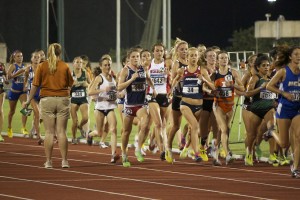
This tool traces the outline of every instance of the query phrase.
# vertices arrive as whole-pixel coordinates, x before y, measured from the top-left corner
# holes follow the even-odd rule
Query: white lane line
[[[199,163],[190,163],[176,160],[175,164],[176,166],[176,163],[188,165],[193,165],[217,168],[221,168],[234,171],[251,172],[264,174],[275,175],[290,177],[290,174],[285,174],[273,172],[250,169],[252,167],[249,167],[249,169],[231,167],[229,166],[215,166],[207,165],[204,161],[203,164]],[[111,156],[111,154],[104,153],[98,152],[94,152],[78,150],[70,150],[70,149],[67,151],[71,152],[84,153],[89,154],[104,155]],[[6,144],[11,145],[22,146],[38,148],[43,148],[44,150],[44,147],[35,145],[26,145],[20,144],[10,143],[4,142],[6,143],[0,143],[1,144]],[[160,159],[148,158],[146,156],[146,160],[156,160],[161,161]],[[100,164],[109,164],[107,163],[97,163]],[[133,156],[127,156],[129,157],[136,158]],[[53,149],[59,150],[59,148],[55,148]],[[287,171],[289,171],[289,167],[287,167]],[[166,165],[169,165],[167,162]],[[1,150],[0,152],[2,152]],[[112,165],[114,165],[113,163]]]
[[[21,197],[11,195],[1,194],[0,192],[0,196],[12,198],[16,199],[27,200],[35,200],[33,199]]]
[[[44,181],[40,181],[28,179],[18,178],[6,176],[0,176],[0,178],[3,178],[15,180],[26,182],[30,182],[42,184],[57,186],[69,188],[81,190],[85,191],[89,191],[103,193],[114,195],[130,197],[140,199],[157,200],[153,198],[144,197],[142,196],[138,196],[121,193],[112,192],[101,190],[86,188],[82,187],[78,187],[69,185],[54,183]],[[39,166],[38,168],[40,168]]]
[[[118,180],[132,181],[136,182],[140,182],[150,184],[165,186],[183,189],[188,189],[190,190],[215,193],[225,195],[229,195],[234,196],[251,198],[256,199],[262,199],[269,200],[269,198],[266,198],[255,196],[246,195],[237,193],[225,192],[221,191],[213,190],[184,186],[169,184],[165,183],[161,183],[152,181],[148,181],[140,179],[126,178],[113,176],[97,174],[92,173],[75,171],[71,170],[59,169],[54,168],[50,169],[46,169],[48,170],[52,170],[70,173],[78,174],[83,175],[87,175],[110,178]],[[25,167],[30,167],[35,168],[44,169],[43,167],[31,165],[22,164],[9,162],[0,161],[0,163],[4,163],[7,164],[20,166]],[[6,177],[4,176],[0,176],[1,177]],[[35,182],[39,182],[41,181],[37,181]],[[28,179],[23,179],[26,180]],[[72,187],[74,186],[69,186]]]
[[[212,179],[230,181],[244,183],[256,185],[260,185],[274,187],[278,188],[289,189],[300,190],[300,187],[295,187],[280,185],[264,183],[251,181],[241,180],[242,179],[227,178],[215,176],[202,175],[200,174],[188,173],[180,172],[165,170],[142,167],[133,166],[129,168],[131,168],[143,170],[150,171],[165,173],[177,174],[180,175],[189,176],[196,177],[194,176]],[[82,160],[74,159],[68,159],[69,161],[73,161],[80,162],[97,164],[102,165],[110,165],[123,168],[123,166],[114,164],[97,162],[91,161]],[[31,154],[23,153],[5,152],[7,153],[21,155],[26,156],[43,157],[45,156]],[[56,159],[62,159],[57,157],[56,157],[52,157]]]

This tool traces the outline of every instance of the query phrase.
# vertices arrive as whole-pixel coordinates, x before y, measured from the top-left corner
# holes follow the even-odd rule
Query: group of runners
[[[223,154],[225,165],[230,164],[234,159],[229,144],[229,137],[236,96],[243,96],[245,100],[242,107],[242,113],[246,130],[245,149],[245,165],[252,167],[261,156],[260,144],[263,139],[269,142],[269,163],[275,166],[282,165],[290,165],[292,177],[299,178],[298,166],[299,162],[300,140],[299,114],[300,104],[300,47],[294,46],[278,46],[266,54],[256,54],[249,57],[242,76],[231,64],[228,53],[215,46],[206,48],[203,44],[196,47],[190,47],[186,41],[177,39],[173,48],[169,51],[160,43],[154,44],[150,51],[139,47],[129,49],[126,56],[122,60],[122,70],[116,73],[112,69],[112,58],[108,55],[103,55],[99,61],[99,66],[92,69],[87,55],[75,57],[72,64],[74,69],[71,73],[73,84],[70,88],[70,111],[72,122],[72,144],[78,144],[77,129],[90,146],[94,143],[94,137],[101,137],[100,146],[106,148],[105,140],[107,133],[111,133],[111,163],[117,162],[120,158],[117,147],[117,123],[122,123],[121,138],[121,147],[122,163],[124,167],[132,166],[127,154],[129,140],[133,124],[139,128],[136,134],[135,155],[137,160],[143,163],[146,156],[144,146],[148,139],[148,147],[149,151],[160,151],[160,159],[169,163],[174,163],[173,145],[175,137],[181,151],[178,158],[184,159],[190,156],[195,162],[208,161],[211,156],[213,166],[223,165],[219,156]],[[17,101],[26,101],[24,108],[30,103],[33,109],[33,115],[32,134],[37,136],[39,145],[43,143],[39,127],[43,117],[39,117],[39,91],[35,87],[36,93],[26,100],[31,89],[36,70],[45,59],[45,54],[41,51],[32,52],[31,65],[23,65],[23,56],[21,51],[15,51],[11,56],[7,73],[3,64],[0,68],[1,104],[2,108],[5,95],[3,87],[8,81],[12,80],[12,86],[8,94],[10,109],[8,117],[8,137],[12,137],[12,119],[15,112]],[[90,129],[89,111],[92,100],[94,104],[95,130]],[[22,134],[29,134],[26,128],[26,118],[25,114],[22,118]],[[186,120],[186,125],[181,129],[182,115]],[[1,110],[1,129],[3,124],[3,109]],[[117,121],[116,112],[119,113],[121,121]],[[78,110],[82,114],[79,121]],[[34,86],[41,85],[34,81]],[[53,140],[58,135],[53,133]],[[48,159],[48,166],[53,166]]]

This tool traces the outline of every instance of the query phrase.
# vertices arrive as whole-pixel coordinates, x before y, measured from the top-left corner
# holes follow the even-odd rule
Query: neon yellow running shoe
[[[248,154],[248,156],[246,153],[245,160],[245,165],[248,166],[253,166],[253,158],[252,154]]]
[[[279,158],[279,162],[281,166],[288,165],[290,165],[290,160],[285,157],[287,156],[282,156]]]
[[[279,161],[276,154],[274,153],[275,154],[270,154],[269,158],[268,159],[268,163],[273,165],[274,167],[278,167],[279,165]]]
[[[4,139],[0,133],[0,142],[4,142]]]
[[[8,128],[7,133],[7,135],[9,138],[13,138],[13,133],[12,128]]]
[[[135,151],[135,155],[138,161],[140,162],[144,162],[144,157],[141,152],[142,151]]]
[[[21,133],[24,135],[28,135],[29,133],[26,128],[21,128]]]
[[[170,150],[166,150],[165,153],[165,158],[168,163],[173,163],[173,161],[172,152]]]
[[[201,160],[207,162],[208,161],[208,157],[207,153],[205,149],[200,148],[199,156],[203,159]]]
[[[123,155],[122,157],[122,161],[123,167],[131,167],[131,163],[129,162],[128,157]]]
[[[181,152],[179,157],[182,159],[186,158],[188,154],[188,149],[189,148],[185,147],[184,148]]]

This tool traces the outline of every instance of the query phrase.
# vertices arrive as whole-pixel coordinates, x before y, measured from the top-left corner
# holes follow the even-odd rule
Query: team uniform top
[[[270,91],[265,88],[262,88],[259,93],[254,95],[252,98],[252,101],[251,108],[262,109],[269,109],[274,107],[274,101],[277,97],[278,96],[274,93]],[[258,88],[266,82],[269,81],[264,79],[258,75],[259,79],[255,85],[255,88]]]
[[[228,69],[228,72],[224,75],[220,74],[218,69],[217,71],[216,69],[215,76],[215,84],[217,91],[217,98],[215,98],[215,102],[221,102],[227,104],[234,104],[234,88],[232,87],[227,87],[226,85],[226,81],[233,81],[233,85],[234,83],[234,81],[232,73],[230,69]]]
[[[86,87],[79,85],[81,86],[75,86],[73,85],[71,89],[71,97],[77,99],[81,98],[85,98],[86,100],[87,96]],[[86,73],[86,71],[84,70],[82,70],[81,76],[77,78],[74,72],[73,71],[72,77],[73,75],[73,79],[77,79],[78,82],[83,82],[87,80]]]
[[[179,81],[178,83],[174,88],[174,93],[173,91],[174,96],[182,96],[182,92],[183,80]],[[179,64],[179,69],[182,68],[188,67],[186,66],[188,65],[181,63],[181,62],[177,60],[177,61]]]
[[[144,69],[142,68],[144,67],[139,67],[139,68],[137,71],[137,72],[139,76],[126,88],[125,99],[125,104],[130,106],[130,105],[134,106],[143,105],[145,104],[146,88],[146,74]],[[129,80],[136,71],[127,66],[128,72],[128,76],[126,77],[126,81]]]
[[[294,101],[291,101],[285,98],[284,96],[280,95],[279,100],[279,104],[281,104],[285,105],[285,108],[287,108],[290,110],[299,110],[300,108],[300,74],[298,75],[294,74],[288,66],[285,67],[286,73],[286,77],[285,79],[282,83],[281,82],[279,87],[281,91],[292,93],[294,96]]]
[[[155,89],[158,95],[159,94],[167,94],[167,87],[168,89],[167,80],[167,75],[165,72],[165,65],[164,61],[158,64],[155,63],[154,60],[153,58],[150,67],[149,66],[150,77],[154,84]],[[149,88],[149,93],[152,94],[153,92],[153,90],[150,86]]]
[[[10,87],[14,90],[21,91],[23,91],[24,81],[25,77],[23,72],[22,74],[12,79],[12,87]],[[23,68],[24,68],[24,64],[23,64],[20,66],[19,67],[16,63],[15,66],[15,70],[12,72],[15,73],[19,70]]]
[[[101,74],[98,76],[101,76],[102,80],[102,84],[100,85],[100,89],[104,89],[104,90],[108,87],[110,87],[110,90],[106,92],[100,92],[96,103],[95,105],[95,109],[100,110],[106,110],[115,109],[117,106],[116,99],[117,101],[117,95],[116,82],[114,78],[112,76],[112,80],[110,81],[107,80],[106,77]]]
[[[198,75],[202,73],[201,72],[200,66],[198,66],[195,72],[189,72],[187,67],[184,68],[184,72],[182,81],[183,85],[182,92],[182,97],[185,97],[195,99],[203,99],[202,84],[202,82],[203,81],[199,80]]]

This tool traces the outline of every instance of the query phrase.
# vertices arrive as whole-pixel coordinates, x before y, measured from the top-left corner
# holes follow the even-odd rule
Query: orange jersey
[[[230,87],[226,86],[226,82],[231,81],[233,85],[234,83],[234,79],[232,73],[230,69],[228,69],[228,72],[224,75],[220,74],[218,70],[215,73],[215,81],[214,79],[215,86],[217,90],[217,95],[214,99],[215,102],[218,103],[230,104],[234,105],[234,89],[231,85]]]

